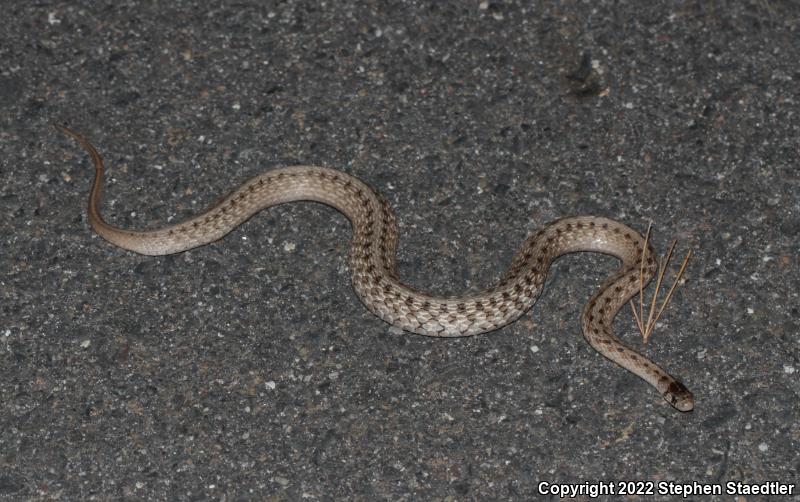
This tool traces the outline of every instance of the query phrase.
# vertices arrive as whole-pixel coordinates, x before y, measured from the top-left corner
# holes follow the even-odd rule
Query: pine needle
[[[638,328],[646,344],[653,332],[657,322],[669,304],[676,288],[683,276],[689,260],[692,255],[691,249],[685,256],[674,281],[658,309],[656,309],[657,299],[663,283],[667,267],[672,258],[677,240],[673,241],[666,255],[660,262],[656,282],[655,290],[648,311],[646,323],[644,320],[645,316],[644,309],[644,283],[643,276],[645,255],[648,245],[652,223],[648,227],[643,248],[640,272],[639,305],[638,313],[632,299],[630,303],[631,309]]]

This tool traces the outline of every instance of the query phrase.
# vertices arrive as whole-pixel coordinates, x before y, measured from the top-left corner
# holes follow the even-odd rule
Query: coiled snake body
[[[591,298],[581,314],[583,335],[598,352],[638,376],[657,389],[672,406],[681,411],[693,410],[693,396],[685,386],[647,358],[621,342],[611,331],[612,322],[619,309],[639,291],[641,281],[649,282],[657,268],[654,252],[637,231],[610,219],[588,216],[571,217],[557,220],[526,239],[516,254],[505,276],[495,285],[480,293],[456,297],[436,297],[409,287],[398,278],[395,269],[395,253],[398,235],[394,213],[383,197],[357,178],[333,169],[309,166],[297,166],[270,170],[245,182],[208,210],[181,223],[150,231],[133,231],[115,227],[105,222],[99,211],[104,165],[96,149],[81,135],[63,126],[56,127],[76,139],[90,154],[96,170],[88,207],[89,223],[98,234],[115,245],[144,255],[163,255],[177,253],[218,240],[262,209],[282,203],[305,200],[321,202],[337,209],[349,218],[354,229],[350,257],[353,287],[364,305],[381,319],[404,330],[423,335],[442,337],[468,336],[495,330],[517,319],[535,303],[542,289],[548,268],[554,259],[566,253],[590,251],[613,255],[621,260],[622,265]]]

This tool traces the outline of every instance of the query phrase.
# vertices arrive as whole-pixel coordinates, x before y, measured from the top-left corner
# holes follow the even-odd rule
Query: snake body
[[[395,262],[398,233],[395,215],[384,197],[357,178],[333,169],[310,166],[295,166],[270,170],[243,183],[208,210],[177,224],[149,231],[134,231],[116,227],[105,222],[99,211],[104,169],[102,158],[85,137],[63,126],[55,126],[76,139],[91,156],[96,171],[88,203],[88,220],[97,234],[119,247],[145,255],[164,255],[182,252],[220,239],[263,208],[294,201],[316,201],[336,208],[351,221],[353,232],[350,261],[354,289],[366,308],[385,321],[406,331],[428,336],[443,337],[469,336],[492,331],[516,320],[535,303],[541,291],[551,262],[560,255],[583,251],[599,252],[620,258],[622,265],[590,299],[581,316],[582,332],[590,345],[607,358],[637,375],[657,389],[667,402],[680,411],[692,411],[694,397],[685,386],[649,359],[623,343],[612,332],[612,321],[621,307],[640,290],[640,284],[649,282],[657,268],[654,252],[639,232],[611,219],[589,216],[570,217],[556,220],[526,239],[517,252],[505,276],[495,285],[479,293],[455,297],[433,296],[404,284],[397,276]]]

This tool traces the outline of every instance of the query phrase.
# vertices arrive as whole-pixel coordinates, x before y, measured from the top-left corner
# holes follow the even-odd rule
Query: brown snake
[[[647,358],[621,342],[611,331],[612,321],[621,307],[639,291],[641,278],[647,284],[657,269],[654,251],[637,231],[610,219],[590,216],[569,217],[557,220],[527,238],[517,252],[506,274],[497,284],[482,292],[458,297],[436,297],[414,289],[402,282],[396,274],[395,257],[398,235],[395,216],[385,198],[357,178],[333,169],[310,166],[292,166],[268,171],[245,182],[208,210],[181,223],[150,231],[133,231],[115,227],[105,222],[99,211],[104,169],[103,161],[94,147],[82,135],[55,123],[57,128],[76,139],[91,156],[96,171],[88,203],[88,218],[92,227],[101,237],[122,248],[146,255],[163,255],[177,253],[218,240],[264,208],[293,201],[318,201],[339,210],[352,222],[353,238],[350,257],[353,287],[364,305],[381,319],[406,331],[428,336],[451,337],[475,335],[497,329],[517,319],[535,303],[541,291],[551,262],[562,254],[585,251],[599,252],[620,258],[622,265],[591,298],[582,313],[581,322],[585,338],[602,355],[635,374],[657,389],[668,403],[680,411],[692,411],[693,395],[685,386]]]

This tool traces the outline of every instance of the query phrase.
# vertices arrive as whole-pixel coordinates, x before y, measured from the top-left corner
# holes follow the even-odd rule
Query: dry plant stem
[[[664,399],[681,412],[693,410],[693,396],[685,386],[649,359],[623,343],[611,331],[614,318],[620,309],[656,272],[655,254],[638,232],[621,223],[603,217],[583,216],[563,218],[551,223],[524,241],[503,278],[495,285],[479,293],[460,296],[435,296],[416,289],[402,282],[396,272],[395,261],[398,233],[395,215],[385,198],[358,178],[333,169],[314,166],[291,166],[267,171],[241,184],[212,207],[180,223],[146,231],[129,230],[113,226],[103,219],[99,206],[103,176],[103,161],[94,147],[82,135],[62,126],[57,127],[80,143],[91,156],[95,169],[94,182],[90,191],[88,214],[89,223],[99,235],[115,245],[141,254],[158,255],[178,253],[219,240],[261,210],[274,205],[303,200],[321,202],[338,210],[351,220],[353,231],[350,260],[353,287],[365,307],[385,321],[404,330],[422,335],[442,337],[470,336],[495,330],[517,319],[535,303],[541,291],[551,262],[563,254],[585,251],[609,254],[621,259],[621,266],[590,299],[581,316],[584,337],[600,354],[637,375],[658,390]]]
[[[665,274],[667,265],[671,259],[676,243],[674,239],[664,259],[659,260],[659,270],[656,279],[655,287],[648,314],[644,339],[645,343],[647,342],[654,326],[655,322],[654,317],[656,310],[656,305],[658,293],[661,289],[662,282]]]
[[[668,305],[676,288],[683,276],[687,265],[689,260],[692,255],[692,251],[689,250],[682,263],[677,275],[664,300],[659,311],[655,317],[651,331],[655,328],[655,324],[662,314]]]
[[[656,310],[657,297],[661,289],[668,264],[671,260],[677,240],[673,240],[669,249],[663,260],[660,260],[659,270],[656,279],[656,283],[646,323],[643,322],[644,316],[643,308],[644,300],[644,283],[640,283],[639,300],[639,312],[637,313],[632,301],[630,303],[631,309],[638,328],[646,344],[654,329],[657,322],[669,304],[676,288],[683,276],[689,260],[693,252],[689,250],[682,263],[674,281],[667,293],[660,307]],[[650,226],[647,231],[646,240],[650,237]]]
[[[643,291],[645,286],[645,282],[643,279],[643,268],[644,262],[641,263],[639,290],[639,311],[638,316],[633,304],[632,299],[630,303],[634,318],[638,328],[644,338],[646,343],[645,329],[642,323],[644,298]],[[649,239],[651,234],[652,222],[649,222],[645,235],[645,249],[649,244]]]

